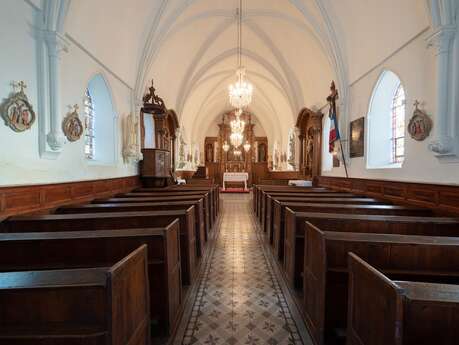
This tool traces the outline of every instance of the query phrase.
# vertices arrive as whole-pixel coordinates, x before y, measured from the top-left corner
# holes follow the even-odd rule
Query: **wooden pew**
[[[272,223],[274,219],[274,200],[281,202],[291,202],[312,203],[316,202],[325,203],[341,203],[364,204],[389,204],[389,203],[375,199],[365,197],[361,197],[348,193],[323,193],[321,194],[313,194],[309,195],[297,194],[284,194],[280,195],[272,194],[267,195],[267,200],[265,205],[266,211],[263,216],[264,230],[266,232],[269,243],[273,243],[273,228]]]
[[[258,185],[253,185],[252,190],[253,188],[253,206],[254,212],[256,212],[259,199],[259,194],[262,190],[271,191],[289,191],[302,189],[311,188],[311,187],[286,186],[265,185],[261,184],[260,184],[256,184]],[[325,188],[320,188],[323,189]]]
[[[262,221],[263,211],[264,206],[266,201],[267,195],[273,194],[277,191],[271,190],[260,189],[258,193],[257,211],[257,215],[260,222]],[[339,192],[333,191],[322,188],[300,187],[295,187],[296,189],[287,190],[291,194],[309,194],[334,193],[341,193]],[[282,192],[287,192],[285,191],[279,191]]]
[[[452,237],[459,236],[459,218],[437,217],[422,217],[383,215],[343,214],[320,213],[298,212],[287,208],[285,214],[284,268],[288,279],[291,285],[298,289],[302,289],[302,278],[304,258],[304,237],[306,222],[309,222],[323,231],[329,231],[359,233],[372,233],[389,234]]]
[[[148,245],[148,264],[150,295],[150,306],[153,334],[169,334],[176,326],[182,301],[181,275],[180,258],[178,249],[179,243],[179,222],[176,220],[164,228],[151,228],[139,229],[57,232],[25,233],[6,233],[0,234],[0,272],[21,271],[26,269],[37,270],[101,267],[113,263],[134,249],[142,245]]]
[[[55,344],[78,345],[150,345],[149,320],[149,297],[146,246],[142,246],[109,268],[93,268],[66,270],[32,271],[0,273],[0,345],[50,345]]]
[[[290,186],[282,186],[262,185],[258,185],[254,187],[254,201],[255,211],[258,217],[261,209],[261,203],[262,197],[265,192],[288,192],[295,193],[297,192],[302,193],[307,193],[313,191],[318,192],[327,191],[326,188],[306,187]]]
[[[305,235],[304,288],[304,303],[306,324],[316,344],[324,344],[324,339],[337,329],[346,330],[347,303],[348,299],[348,260],[347,256],[348,252],[353,252],[385,274],[394,279],[400,280],[449,283],[454,282],[459,282],[459,238],[365,233],[323,232],[308,222]]]
[[[262,228],[265,232],[268,230],[266,226],[268,217],[272,220],[273,206],[273,200],[279,199],[284,197],[297,198],[294,200],[300,201],[305,198],[305,199],[316,198],[358,198],[359,196],[349,193],[335,192],[331,192],[326,191],[322,192],[296,193],[284,193],[286,192],[278,193],[264,193],[261,204],[260,217],[260,221]]]
[[[64,206],[56,210],[57,214],[95,213],[104,212],[123,212],[146,211],[171,210],[185,210],[191,207],[195,207],[195,219],[196,253],[197,257],[202,257],[204,254],[205,247],[204,247],[207,236],[205,229],[204,214],[203,215],[202,199],[195,201],[166,202],[156,203],[120,203],[90,204],[80,205]]]
[[[176,191],[168,193],[164,192],[161,193],[149,192],[128,193],[118,194],[114,197],[119,198],[128,198],[151,197],[157,197],[162,198],[162,200],[168,199],[172,201],[177,197],[200,197],[204,198],[204,203],[207,210],[209,210],[209,217],[211,228],[216,220],[215,206],[212,201],[212,198],[208,192],[174,192]]]
[[[284,254],[285,232],[285,210],[288,206],[292,211],[305,212],[336,213],[361,214],[402,215],[415,216],[428,216],[432,214],[432,210],[422,208],[407,206],[379,205],[330,204],[322,203],[281,202],[274,200],[274,215],[272,224],[273,228],[273,247],[275,254],[283,262]]]
[[[209,207],[205,199],[200,195],[192,195],[190,196],[171,196],[163,197],[165,196],[151,197],[124,197],[99,199],[95,199],[91,202],[94,204],[119,203],[157,203],[166,201],[169,202],[192,201],[197,201],[202,200],[203,210],[205,222],[206,230],[207,234],[211,232],[212,222],[209,210]]]
[[[457,344],[459,337],[459,285],[411,282],[405,281],[394,281],[355,255],[350,252],[349,257],[349,291],[347,339],[347,345],[406,345],[435,344],[450,345]]]
[[[192,193],[209,193],[209,198],[212,202],[213,207],[213,211],[214,221],[219,211],[219,202],[220,194],[219,187],[214,185],[210,188],[201,186],[172,186],[168,188],[140,188],[134,189],[133,193],[171,193],[175,192]]]
[[[122,212],[74,214],[56,215],[58,214],[47,215],[13,217],[0,224],[0,231],[5,232],[38,232],[61,231],[79,231],[88,229],[95,230],[104,230],[161,227],[166,226],[176,219],[180,219],[180,249],[182,281],[183,285],[190,285],[195,275],[197,263],[196,258],[195,251],[194,208],[191,207],[186,210],[156,211]]]

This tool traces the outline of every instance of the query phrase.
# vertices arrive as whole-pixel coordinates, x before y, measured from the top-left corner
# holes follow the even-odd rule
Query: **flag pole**
[[[335,116],[335,122],[336,130],[338,134],[338,139],[340,146],[342,158],[344,165],[346,177],[347,178],[349,177],[348,173],[346,160],[345,157],[342,143],[341,139],[341,135],[339,129],[337,116],[336,105],[336,101],[339,97],[338,92],[336,89],[334,81],[332,81],[331,88],[331,92],[330,96],[327,97],[327,101],[329,102],[331,111]]]

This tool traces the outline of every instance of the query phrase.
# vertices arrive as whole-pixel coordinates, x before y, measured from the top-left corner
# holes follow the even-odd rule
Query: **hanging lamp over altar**
[[[238,27],[238,36],[237,40],[238,52],[238,67],[236,73],[237,81],[229,86],[229,101],[232,106],[238,109],[246,108],[252,102],[253,86],[249,82],[245,80],[246,74],[246,69],[242,65],[242,0],[240,0],[239,9],[237,10],[238,22],[237,29]]]
[[[230,136],[230,141],[232,145],[236,148],[237,148],[242,145],[243,141],[243,134],[238,132],[232,132]]]

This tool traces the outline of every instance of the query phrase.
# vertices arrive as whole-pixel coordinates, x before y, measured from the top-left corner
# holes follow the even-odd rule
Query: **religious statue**
[[[137,161],[140,159],[140,155],[138,147],[138,127],[139,123],[138,122],[138,118],[131,113],[126,118],[124,124],[124,139],[123,156],[126,161],[130,160]]]
[[[308,132],[306,144],[306,171],[310,173],[312,170],[313,161],[314,147],[314,137],[312,132],[312,128],[310,128]]]
[[[183,169],[186,165],[186,159],[185,146],[186,144],[181,134],[179,136],[179,140],[178,159],[179,157],[178,164],[178,169]]]
[[[290,133],[289,137],[288,158],[288,163],[294,170],[295,166],[295,158],[296,154],[295,149],[295,134],[293,130]]]

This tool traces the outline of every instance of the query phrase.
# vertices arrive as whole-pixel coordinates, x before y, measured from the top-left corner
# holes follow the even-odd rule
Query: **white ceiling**
[[[289,130],[294,124],[298,113],[303,106],[312,108],[323,106],[332,79],[337,80],[344,101],[348,85],[429,25],[425,0],[244,0],[243,37],[243,63],[248,71],[248,78],[255,86],[253,102],[251,108],[270,140],[285,142]],[[211,123],[225,111],[230,109],[226,88],[235,79],[236,59],[236,10],[239,0],[73,0],[67,17],[66,32],[83,44],[97,57],[135,89],[137,100],[144,93],[145,87],[153,77],[159,94],[169,107],[176,110],[189,142],[202,142]]]

